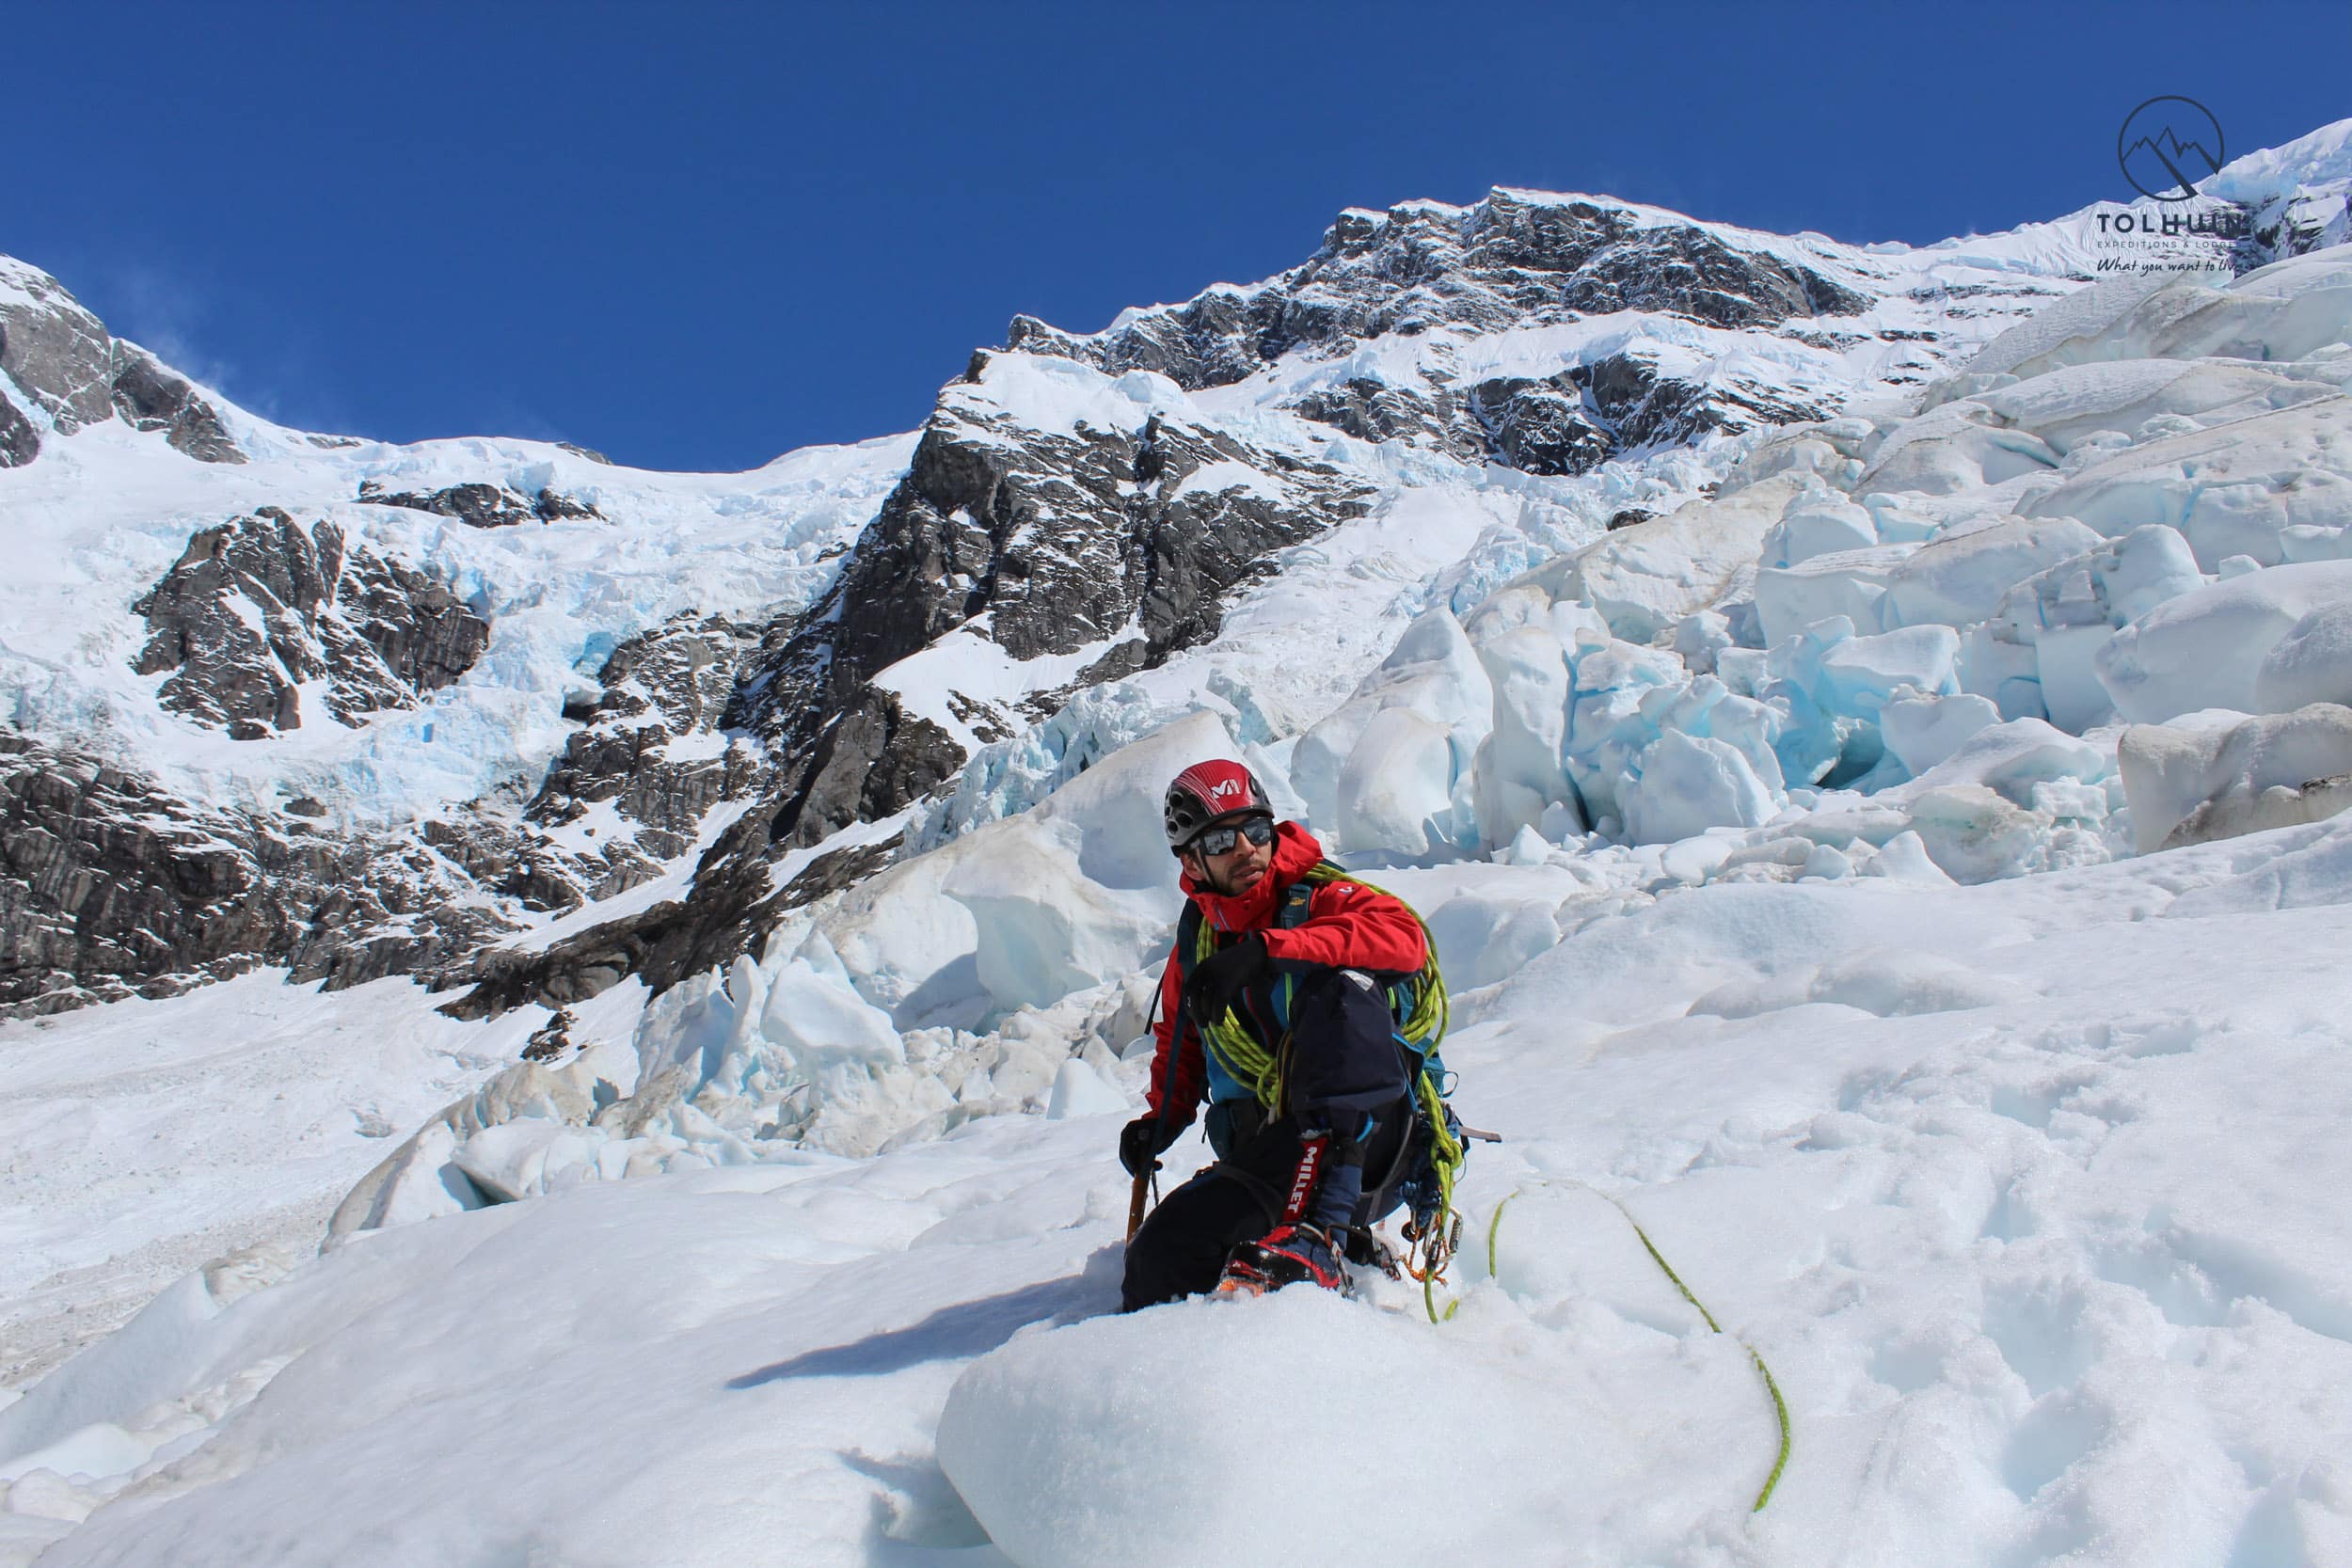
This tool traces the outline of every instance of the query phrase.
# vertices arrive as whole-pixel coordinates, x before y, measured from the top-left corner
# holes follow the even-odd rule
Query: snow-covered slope
[[[2224,271],[2092,286],[2083,221],[1916,249],[1757,235],[1596,198],[1518,193],[1344,217],[1304,268],[1073,337],[1026,322],[947,391],[921,435],[729,476],[641,476],[525,443],[330,447],[207,404],[246,462],[200,465],[119,407],[71,433],[28,393],[36,458],[0,477],[60,563],[19,652],[18,911],[57,913],[83,845],[120,847],[126,886],[186,863],[320,889],[345,852],[359,906],[240,904],[213,972],[291,953],[303,981],[405,968],[475,982],[453,1021],[334,990],[289,1004],[334,1021],[373,1006],[396,1051],[453,1052],[436,1117],[381,1062],[321,1069],[298,1115],[336,1134],[311,1165],[143,1221],[156,1268],[274,1192],[301,1219],[346,1182],[322,1258],[262,1249],[195,1275],[0,1412],[0,1522],[45,1562],[196,1560],[1020,1561],[1414,1559],[1457,1549],[1482,1560],[2328,1562],[2347,1539],[2344,1254],[2309,1085],[2342,1043],[2325,956],[2348,893],[2352,612],[2352,265],[2329,248],[2342,135],[2233,165],[2233,198],[2274,220]],[[1125,1186],[1107,1158],[1175,899],[1153,802],[1176,765],[1216,751],[1247,756],[1294,814],[1427,914],[1453,986],[1462,1114],[1509,1140],[1474,1159],[1454,1318],[1288,1296],[1101,1321]],[[150,1040],[220,1029],[217,990],[0,1028],[0,1050],[132,1073]],[[51,1344],[104,1248],[69,1245],[37,1184],[14,1226],[41,1241],[21,1320]],[[1217,1402],[1231,1395],[1317,1501],[1264,1517]],[[1744,1341],[1788,1393],[1797,1447],[1771,1507],[1751,1515],[1779,1433]],[[1315,1441],[1334,1426],[1401,1433],[1399,1471]],[[1711,1336],[1640,1246],[1633,1216],[1732,1334]],[[190,970],[120,941],[119,974],[171,991]],[[117,1173],[54,1135],[42,1165],[98,1190]],[[751,538],[777,552],[753,578],[706,584]]]
[[[871,1161],[813,1155],[606,1185],[365,1235],[271,1284],[191,1275],[129,1326],[0,1412],[9,1528],[44,1563],[718,1562],[765,1557],[804,1564],[1409,1561],[1448,1551],[1492,1562],[1847,1562],[2335,1563],[2351,1545],[2352,1243],[2337,1196],[2350,1178],[2325,1085],[2344,1051],[2352,836],[2331,823],[2066,873],[1956,889],[1882,880],[1590,891],[1564,868],[1465,867],[1396,878],[1426,908],[1472,891],[1497,911],[1576,910],[1580,929],[1472,999],[1474,1018],[1448,1040],[1465,1116],[1510,1140],[1473,1158],[1456,1316],[1432,1327],[1414,1294],[1382,1292],[1377,1308],[1299,1294],[1110,1317],[1126,1182],[1106,1154],[1123,1113],[990,1119]],[[1751,1514],[1778,1442],[1771,1401],[1733,1336],[1762,1352],[1790,1406],[1794,1449],[1770,1506]],[[1607,1198],[1621,1199],[1728,1334],[1710,1336]],[[1274,1464],[1291,1505],[1268,1511],[1260,1486]]]

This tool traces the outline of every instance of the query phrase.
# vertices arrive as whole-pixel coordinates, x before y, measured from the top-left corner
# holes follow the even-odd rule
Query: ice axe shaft
[[[1147,1171],[1136,1175],[1133,1180],[1126,1235],[1127,1240],[1132,1243],[1144,1218],[1149,1196],[1151,1174]]]

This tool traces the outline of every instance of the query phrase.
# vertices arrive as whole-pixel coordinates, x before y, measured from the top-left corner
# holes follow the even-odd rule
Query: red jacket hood
[[[1324,856],[1320,842],[1295,822],[1279,822],[1272,864],[1267,875],[1242,895],[1225,895],[1211,891],[1186,873],[1180,874],[1180,886],[1216,929],[1243,931],[1266,928],[1284,889],[1302,879]]]

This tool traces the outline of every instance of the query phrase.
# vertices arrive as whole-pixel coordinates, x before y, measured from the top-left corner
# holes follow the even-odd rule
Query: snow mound
[[[2324,818],[2352,804],[2352,707],[2318,703],[2285,714],[2246,718],[2225,713],[2193,715],[2182,724],[2133,726],[2122,733],[2118,749],[2121,780],[2131,809],[2135,847],[2141,853]]]
[[[1025,1336],[974,1362],[952,1387],[940,1419],[939,1463],[996,1545],[1023,1568],[1187,1568],[1210,1561],[1256,1568],[1346,1560],[1352,1543],[1377,1540],[1379,1561],[1541,1562],[1642,1495],[1660,1524],[1680,1511],[1732,1515],[1740,1484],[1767,1467],[1774,1442],[1769,1406],[1739,1346],[1708,1336],[1686,1307],[1675,1332],[1627,1323],[1596,1307],[1565,1336],[1538,1333],[1524,1306],[1500,1295],[1470,1301],[1440,1336],[1413,1316],[1371,1310],[1323,1292],[1295,1291],[1247,1302],[1196,1302]],[[1651,1288],[1650,1312],[1672,1316],[1663,1280]],[[1343,1427],[1331,1415],[1341,1390],[1355,1390]],[[1244,1527],[1224,1502],[1246,1499]]]
[[[2263,712],[2259,689],[2274,651],[2299,628],[2305,632],[2270,675],[2273,690],[2284,697],[2312,678],[2307,655],[2328,648],[2317,621],[2305,628],[2306,618],[2324,612],[2330,620],[2352,603],[2352,561],[2283,565],[2213,583],[2162,603],[2106,641],[2095,657],[2097,674],[2123,719],[2152,724],[2209,707]]]

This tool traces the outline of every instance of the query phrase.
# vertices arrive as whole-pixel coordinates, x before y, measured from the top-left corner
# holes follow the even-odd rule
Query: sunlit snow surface
[[[473,437],[403,447],[369,442],[329,451],[231,409],[232,422],[253,461],[237,467],[193,464],[154,436],[111,422],[49,442],[38,463],[0,474],[0,515],[7,517],[12,567],[0,586],[0,712],[20,727],[156,771],[167,786],[216,803],[269,805],[306,793],[349,822],[395,821],[522,783],[525,795],[573,729],[559,718],[565,693],[589,689],[613,645],[678,613],[746,615],[803,609],[830,583],[842,553],[904,471],[915,437],[889,436],[851,447],[805,449],[739,475],[664,474],[612,467],[547,443]],[[132,671],[147,629],[129,607],[178,561],[194,532],[266,504],[337,524],[350,539],[427,570],[492,624],[491,642],[459,683],[355,731],[322,716],[262,744],[242,742],[155,706],[152,695],[165,677]],[[606,515],[486,530],[420,512],[354,501],[366,481],[398,493],[487,482],[531,495],[549,486]]]
[[[183,1275],[127,1326],[0,1403],[0,1563],[1130,1564],[1379,1562],[2286,1565],[2352,1561],[2352,1250],[2334,1073],[2347,1047],[2352,848],[2352,266],[2327,251],[2251,276],[2088,290],[2000,337],[1915,409],[1877,392],[1832,421],[1543,480],[1315,433],[1276,405],[1346,366],[1291,361],[1214,392],[1004,355],[954,397],[1040,430],[1198,420],[1336,465],[1379,490],[1370,515],[1295,549],[1228,611],[1220,637],[993,747],[901,824],[925,851],[792,916],[762,951],[654,999],[622,987],[580,1019],[572,1058],[504,1067],[541,1014],[460,1027],[397,987],[321,999],[246,982],[0,1033],[27,1164],[0,1166],[28,1261],[5,1278],[54,1338],[76,1272],[152,1243],[117,1296],[251,1238],[270,1243]],[[1173,763],[1214,750],[1248,757],[1286,809],[1428,916],[1452,988],[1458,1111],[1506,1140],[1474,1151],[1443,1323],[1403,1288],[1112,1312],[1128,1190],[1109,1152],[1142,1085],[1135,1040],[1177,902],[1153,804]],[[193,787],[260,792],[315,778],[356,817],[527,764],[561,740],[547,694],[610,636],[669,612],[804,602],[907,456],[904,442],[796,455],[745,477],[635,476],[639,558],[548,528],[403,539],[503,607],[489,674],[444,694],[458,760],[381,759],[375,731],[304,737],[265,763],[152,716],[101,610],[169,562],[194,518],[282,482],[264,462],[199,504],[154,441],[84,435],[66,450],[108,470],[106,529],[86,531],[62,466],[28,488],[58,611],[12,620],[1,674],[24,721],[110,734]],[[1791,259],[1942,282],[2078,266],[2067,230],[2052,226],[1918,250],[1772,240]],[[352,451],[334,485],[510,477],[589,495],[596,466],[521,443]],[[1843,350],[1721,343],[1684,323],[1618,323],[1724,372],[1851,387],[1899,369],[1899,337]],[[1361,369],[1405,374],[1428,352],[1546,372],[1586,346],[1568,329],[1465,342],[1378,341]],[[2341,181],[2343,135],[2322,132],[2244,178]],[[216,1155],[126,1160],[123,1139],[211,1117]],[[1751,1347],[1788,1396],[1794,1451],[1761,1513],[1779,1433]],[[1635,1219],[1728,1332],[1713,1335],[1639,1243]],[[285,1244],[355,1182],[320,1257]],[[1923,322],[1933,292],[1899,293],[1870,325]],[[898,673],[918,703],[941,674],[930,655]],[[125,1181],[170,1195],[122,1217]],[[1622,507],[1663,515],[1604,536]],[[1038,672],[988,670],[1007,697]]]
[[[2352,1232],[2331,1076],[2347,1045],[2352,832],[2324,824],[2071,873],[1942,890],[1862,881],[1596,893],[1555,868],[1407,872],[1394,880],[1427,909],[1473,883],[1496,903],[1585,922],[1503,984],[1470,993],[1450,1044],[1464,1116],[1510,1140],[1473,1158],[1457,1316],[1432,1328],[1414,1295],[1185,1305],[1107,1320],[1127,1184],[1107,1155],[1120,1117],[984,1120],[895,1154],[586,1185],[553,1197],[366,1235],[226,1307],[198,1275],[0,1416],[0,1453],[78,1443],[105,1481],[18,1480],[6,1516],[29,1543],[111,1494],[43,1562],[984,1562],[983,1528],[1023,1564],[1417,1560],[1453,1542],[1484,1561],[1947,1563],[1955,1560],[2322,1563],[2352,1547]],[[1770,1508],[1749,1514],[1777,1441],[1769,1401],[1735,1343],[1708,1335],[1596,1191],[1623,1198],[1717,1318],[1767,1356],[1791,1403],[1795,1455]],[[1378,1433],[1428,1456],[1425,1491],[1365,1473]],[[1264,1516],[1251,1481],[1273,1473],[1291,1505]]]

